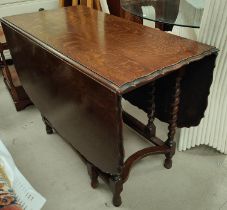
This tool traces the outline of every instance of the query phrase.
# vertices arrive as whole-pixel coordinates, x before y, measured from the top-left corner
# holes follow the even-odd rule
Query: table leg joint
[[[152,135],[151,137],[150,132],[147,132],[147,126],[145,125],[135,118],[128,113],[124,111],[123,110],[122,116],[123,114],[123,120],[125,124],[126,124],[142,136],[152,143],[157,146],[161,146],[165,143],[157,137]]]

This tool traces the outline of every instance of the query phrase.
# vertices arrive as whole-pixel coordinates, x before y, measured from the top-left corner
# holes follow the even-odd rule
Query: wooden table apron
[[[46,125],[47,133],[52,133],[53,128],[80,153],[82,158],[87,164],[92,187],[97,187],[98,183],[97,179],[98,175],[108,184],[113,192],[113,204],[118,207],[121,203],[120,194],[123,188],[123,184],[128,178],[132,165],[140,159],[152,154],[166,154],[165,167],[170,169],[172,165],[172,157],[175,152],[175,144],[173,140],[176,127],[188,127],[199,124],[207,105],[207,97],[209,93],[217,50],[211,47],[160,32],[110,16],[99,13],[99,16],[106,16],[102,20],[106,21],[106,40],[99,40],[92,30],[94,38],[100,41],[100,49],[108,50],[108,46],[115,53],[111,40],[108,40],[108,31],[118,29],[121,23],[124,29],[120,32],[123,39],[127,38],[126,33],[133,43],[136,42],[137,34],[141,32],[147,41],[147,33],[156,38],[161,37],[160,48],[154,48],[153,62],[146,60],[130,47],[125,45],[128,50],[122,51],[132,57],[126,62],[124,57],[116,54],[109,71],[107,66],[100,67],[102,59],[93,64],[91,60],[96,56],[92,53],[98,48],[88,42],[93,49],[85,54],[77,54],[78,62],[70,57],[76,54],[72,49],[65,54],[46,42],[53,41],[46,36],[41,34],[45,42],[22,29],[12,22],[18,22],[20,26],[20,17],[25,21],[27,16],[12,17],[12,21],[2,18],[2,26],[17,70],[24,87],[27,93],[42,115]],[[125,161],[124,157],[123,134],[123,121],[155,145],[136,152]],[[123,97],[147,113],[148,117],[148,124],[144,125],[126,112],[122,110],[121,102]],[[155,136],[155,127],[153,122],[155,117],[169,123],[169,131],[166,142],[159,139]],[[182,47],[184,55],[169,51],[166,59],[162,59],[162,54],[158,56],[165,46],[161,43],[167,41],[169,38]],[[78,12],[82,19],[89,20],[87,14],[96,17],[98,13],[83,7],[79,7]],[[66,14],[72,22],[74,9],[69,8],[59,10],[59,15]],[[142,43],[141,50],[146,50],[148,58],[153,53],[144,49],[146,44]],[[144,63],[140,66],[132,58],[136,58]],[[109,28],[108,21],[113,22],[113,29]],[[63,48],[69,46],[71,42],[63,43]],[[44,12],[41,17],[52,14],[50,12]],[[120,67],[128,74],[125,75],[119,71]],[[127,33],[135,27],[135,34]],[[93,65],[93,72],[86,66]],[[155,71],[156,65],[160,67],[159,71]],[[82,45],[77,50],[83,52]],[[186,46],[194,46],[190,50]],[[100,54],[108,60],[105,54]],[[45,22],[40,21],[45,27]],[[86,32],[86,27],[81,30]],[[39,30],[43,30],[41,24]],[[47,32],[51,34],[48,27]],[[115,69],[118,73],[114,74]]]

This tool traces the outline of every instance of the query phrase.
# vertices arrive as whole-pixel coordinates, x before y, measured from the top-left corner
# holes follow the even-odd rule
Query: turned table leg
[[[53,129],[50,124],[48,120],[43,116],[42,115],[42,119],[45,125],[47,134],[53,134]]]
[[[155,136],[156,130],[156,128],[154,124],[155,114],[155,82],[153,82],[150,84],[151,90],[149,93],[150,97],[149,98],[148,104],[149,102],[149,108],[147,108],[147,112],[148,120],[147,129],[148,135],[150,138]]]
[[[89,163],[87,163],[87,167],[88,173],[91,179],[91,187],[95,189],[96,188],[97,188],[99,184],[98,179],[98,171],[96,167]]]
[[[123,181],[121,177],[122,176],[111,176],[110,179],[110,185],[112,189],[113,193],[113,199],[112,201],[114,206],[119,207],[122,203],[121,197],[120,195],[123,189]]]
[[[171,148],[171,152],[166,153],[165,155],[166,157],[165,162],[164,164],[165,168],[170,169],[172,166],[172,158],[175,153],[175,151],[176,145],[174,141],[175,131],[176,133],[178,115],[180,99],[181,87],[181,82],[183,75],[184,71],[180,71],[177,76],[176,79],[175,88],[174,86],[173,102],[171,105],[170,119],[168,129],[169,130],[168,134],[168,138],[166,142],[167,145]]]

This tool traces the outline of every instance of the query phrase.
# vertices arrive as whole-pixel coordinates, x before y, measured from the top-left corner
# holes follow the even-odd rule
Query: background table
[[[121,5],[124,10],[143,19],[151,20],[156,22],[156,26],[162,30],[168,31],[172,30],[173,26],[175,25],[179,26],[195,28],[199,28],[200,26],[202,16],[204,7],[206,0],[121,0]]]

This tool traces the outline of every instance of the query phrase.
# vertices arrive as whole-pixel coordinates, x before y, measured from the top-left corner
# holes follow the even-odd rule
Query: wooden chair
[[[120,4],[120,0],[106,0],[109,8],[110,14],[124,18],[141,24],[143,23],[143,20],[140,18],[124,11],[121,7]],[[60,2],[60,6],[70,6],[81,5],[85,5],[91,8],[92,8],[96,9],[101,10],[100,0],[59,0]]]
[[[61,7],[62,6],[71,6],[82,5],[86,5],[88,7],[96,9],[101,10],[101,8],[100,1],[98,0],[60,0],[59,2]]]
[[[27,106],[32,104],[31,100],[30,100],[21,84],[21,83],[15,68],[12,62],[7,63],[3,52],[8,49],[7,43],[6,43],[5,39],[4,34],[1,27],[0,28],[0,54],[1,66],[0,66],[2,69],[3,78],[7,88],[9,91],[13,100],[17,111],[23,110]]]

